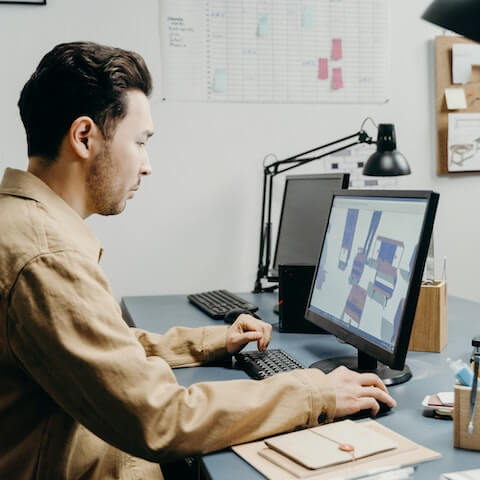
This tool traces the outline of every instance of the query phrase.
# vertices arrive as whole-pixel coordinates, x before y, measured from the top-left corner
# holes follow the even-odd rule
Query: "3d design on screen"
[[[354,209],[348,209],[347,215],[343,237],[341,249],[339,255],[339,259],[338,266],[341,270],[345,270],[348,263],[350,257],[353,240],[354,235],[358,216],[358,210]]]
[[[363,273],[364,267],[368,257],[374,236],[378,226],[381,216],[381,211],[374,211],[371,220],[369,230],[362,249],[358,252],[354,259],[350,279],[350,283],[354,284],[358,284],[361,277]]]
[[[312,308],[345,328],[351,329],[362,336],[392,351],[402,315],[413,263],[415,259],[425,211],[425,200],[349,197],[335,197],[317,272],[311,303]]]
[[[397,280],[397,270],[403,254],[404,246],[403,242],[399,240],[379,236],[377,238],[373,257],[369,261],[369,266],[372,266],[376,271],[373,283],[369,283],[368,289],[370,297],[382,305],[386,305],[387,301],[392,297]]]

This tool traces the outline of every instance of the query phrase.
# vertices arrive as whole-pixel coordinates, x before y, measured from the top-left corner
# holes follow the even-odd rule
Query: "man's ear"
[[[96,148],[98,144],[99,138],[103,136],[94,121],[89,116],[81,116],[74,120],[69,130],[69,142],[72,149],[76,154],[79,157],[86,160],[92,157],[91,156],[96,154]]]

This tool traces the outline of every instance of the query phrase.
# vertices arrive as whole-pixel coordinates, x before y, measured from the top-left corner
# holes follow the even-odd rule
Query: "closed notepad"
[[[328,424],[313,428],[282,435],[265,440],[265,444],[285,456],[310,469],[317,469],[351,461],[357,459],[396,448],[397,443],[385,436],[350,420],[345,420],[340,422]],[[344,451],[339,448],[342,444],[353,446],[353,452]]]

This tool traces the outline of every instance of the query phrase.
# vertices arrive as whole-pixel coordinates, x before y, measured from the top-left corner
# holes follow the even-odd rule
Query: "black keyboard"
[[[247,301],[237,296],[226,290],[214,290],[200,293],[188,295],[188,300],[194,305],[206,313],[206,314],[215,319],[224,319],[228,312],[234,309],[242,309],[250,312],[254,312],[258,310],[258,306]]]
[[[241,352],[235,355],[236,362],[236,366],[246,372],[251,378],[260,380],[281,372],[306,368],[300,363],[283,350],[273,349],[262,352],[252,351]]]

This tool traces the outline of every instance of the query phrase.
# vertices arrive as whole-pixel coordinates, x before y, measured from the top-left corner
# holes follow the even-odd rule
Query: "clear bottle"
[[[455,376],[460,383],[465,386],[471,386],[473,382],[473,373],[471,369],[465,362],[460,359],[454,360],[447,358],[447,362],[452,371],[455,373]]]

